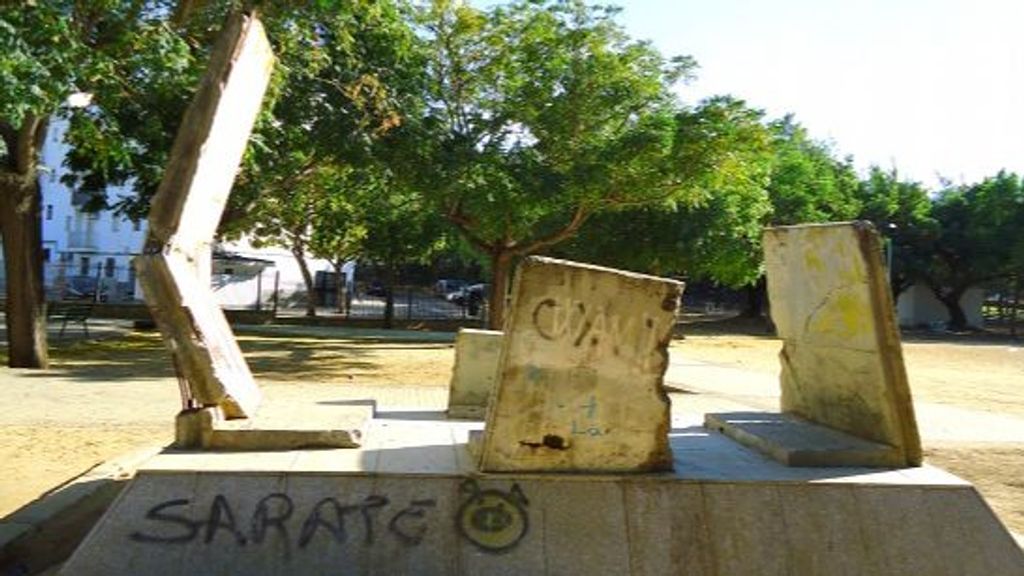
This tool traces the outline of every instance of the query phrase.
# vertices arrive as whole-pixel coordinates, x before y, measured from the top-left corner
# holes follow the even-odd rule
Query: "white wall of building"
[[[75,207],[72,191],[61,182],[61,177],[69,171],[63,164],[69,146],[62,141],[68,126],[67,121],[58,119],[51,123],[42,151],[43,170],[40,182],[42,195],[42,235],[47,274],[46,284],[56,298],[62,296],[70,276],[100,277],[101,286],[111,283],[106,277],[108,267],[114,270],[122,284],[131,283],[135,299],[142,299],[135,283],[130,260],[141,251],[146,235],[146,221],[135,223],[110,211],[87,213]],[[245,257],[273,262],[257,279],[252,270],[229,270],[240,277],[232,278],[222,269],[215,269],[211,280],[216,297],[223,306],[253,307],[258,293],[262,303],[268,303],[273,292],[275,271],[279,276],[279,287],[282,300],[306,290],[298,264],[292,254],[284,248],[270,247],[255,248],[248,239],[224,243],[219,248]],[[320,259],[308,259],[310,269],[314,276],[317,271],[334,272],[328,261]],[[129,186],[108,188],[108,197],[112,204],[120,197],[133,194]],[[347,281],[352,283],[355,264],[350,262],[346,266]]]
[[[145,237],[145,223],[135,223],[110,211],[87,213],[75,206],[72,191],[60,181],[68,171],[63,163],[68,147],[62,140],[68,126],[66,121],[58,119],[51,123],[41,154],[42,232],[47,288],[59,290],[69,276],[99,277],[101,284],[108,289],[134,289],[134,276],[130,271],[131,257],[140,251]],[[130,187],[111,187],[108,192],[111,201],[131,194]]]
[[[947,309],[934,295],[928,287],[922,284],[915,284],[900,294],[897,304],[897,313],[898,321],[901,326],[911,327],[947,323],[950,319]],[[984,301],[984,290],[977,288],[972,288],[965,293],[960,302],[969,326],[982,329],[984,323],[982,311],[982,305]]]

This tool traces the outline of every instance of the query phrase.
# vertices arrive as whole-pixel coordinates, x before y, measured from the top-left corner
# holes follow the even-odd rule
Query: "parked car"
[[[471,307],[476,306],[486,300],[489,289],[489,285],[485,283],[481,283],[467,286],[456,292],[451,294],[447,297],[448,301],[460,306],[467,306]]]
[[[434,286],[434,294],[439,297],[447,299],[452,294],[460,291],[467,286],[468,283],[464,280],[456,279],[438,279]]]
[[[382,282],[378,281],[373,281],[367,289],[365,294],[368,296],[373,296],[382,297],[386,296],[386,290]]]

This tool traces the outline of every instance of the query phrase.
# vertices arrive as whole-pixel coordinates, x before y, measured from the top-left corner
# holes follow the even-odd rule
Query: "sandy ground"
[[[0,383],[6,395],[0,407],[0,458],[7,470],[0,478],[0,519],[63,482],[104,461],[143,447],[171,442],[173,419],[179,404],[177,386],[158,337],[152,333],[131,333],[124,337],[54,346],[52,368],[46,371],[0,370]],[[1024,350],[1020,346],[968,343],[908,342],[904,350],[916,403],[930,426],[922,426],[928,461],[974,482],[1006,524],[1018,533],[1024,533],[1024,432],[1015,437],[1017,429],[1024,430]],[[345,398],[377,397],[382,405],[444,406],[453,357],[451,343],[302,337],[283,334],[269,336],[241,335],[240,342],[255,375],[267,395]],[[687,374],[689,361],[756,384],[737,393],[712,381],[696,395],[684,394],[677,401],[695,403],[695,397],[706,396],[700,407],[731,406],[727,402],[743,402],[760,407],[772,405],[779,343],[776,339],[739,335],[695,334],[672,343],[673,374]],[[994,421],[997,434],[980,443],[976,434],[941,433],[946,419],[951,428],[968,423],[978,429]]]

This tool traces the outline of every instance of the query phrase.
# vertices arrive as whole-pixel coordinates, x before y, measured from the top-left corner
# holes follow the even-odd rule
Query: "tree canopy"
[[[352,2],[261,2],[260,11],[279,62],[221,229],[226,235],[248,234],[289,248],[297,258],[322,257],[337,263],[354,256],[389,269],[434,256],[441,247],[469,246],[492,272],[492,326],[499,326],[510,271],[521,256],[544,252],[639,270],[756,289],[761,276],[760,233],[764,226],[855,219],[872,220],[893,248],[893,292],[922,281],[948,306],[972,285],[1023,274],[1024,260],[1022,185],[1018,176],[1005,172],[975,184],[949,185],[936,192],[875,166],[862,176],[828,144],[814,139],[791,115],[773,121],[742,101],[723,95],[686,107],[676,93],[697,65],[690,57],[664,57],[648,43],[632,39],[616,21],[617,10],[576,0],[519,0],[480,11],[460,1],[356,0]],[[162,175],[170,145],[222,20],[238,3],[230,0],[173,0],[78,2],[48,0],[0,10],[0,211],[8,279],[8,317],[12,365],[44,365],[46,359],[39,228],[38,154],[50,117],[67,118],[68,185],[93,195],[92,208],[112,207],[140,219]],[[109,184],[130,184],[136,195],[120,199],[105,197]],[[73,108],[66,103],[74,93],[89,93],[88,104]],[[963,316],[950,307],[954,325]],[[453,229],[462,241],[449,242]]]

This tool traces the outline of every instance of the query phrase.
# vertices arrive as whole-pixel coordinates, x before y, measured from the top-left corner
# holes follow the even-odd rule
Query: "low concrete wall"
[[[130,574],[154,576],[189,574],[534,574],[639,575],[669,574],[750,576],[771,574],[828,575],[1024,575],[1024,555],[971,485],[858,484],[855,479],[825,483],[792,482],[676,481],[670,476],[429,475],[226,472],[153,472],[140,473],[61,571],[75,576]]]

